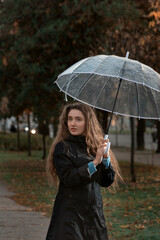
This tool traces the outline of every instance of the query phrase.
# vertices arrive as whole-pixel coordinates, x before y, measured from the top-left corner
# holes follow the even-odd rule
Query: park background
[[[60,92],[54,82],[59,74],[74,63],[86,57],[101,54],[123,56],[129,51],[129,57],[148,65],[158,72],[160,61],[160,0],[105,0],[101,1],[91,0],[72,1],[38,0],[0,0],[0,7],[0,166],[1,170],[0,179],[4,181],[10,189],[16,193],[13,197],[19,203],[30,207],[34,210],[42,212],[45,216],[50,216],[56,191],[56,186],[50,187],[47,182],[45,167],[47,154],[57,130],[58,118],[64,104],[64,94]],[[160,121],[135,120],[135,163],[131,157],[130,149],[131,145],[131,131],[130,118],[114,116],[110,132],[110,138],[113,150],[120,164],[125,183],[121,185],[117,193],[112,194],[103,189],[104,208],[110,239],[159,239],[160,232],[159,228],[160,220],[158,212],[159,202],[159,175],[160,171],[158,162],[160,150]],[[110,114],[96,109],[97,116],[105,132]],[[145,164],[137,163],[138,159],[142,159]]]

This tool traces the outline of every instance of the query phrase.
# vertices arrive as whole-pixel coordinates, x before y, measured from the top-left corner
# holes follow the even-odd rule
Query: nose
[[[71,125],[74,126],[75,125],[75,121],[74,118],[71,122]]]

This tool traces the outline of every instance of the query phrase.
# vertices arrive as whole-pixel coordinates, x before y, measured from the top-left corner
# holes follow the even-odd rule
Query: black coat
[[[54,206],[50,224],[47,235],[46,240],[107,240],[107,230],[103,210],[103,205],[100,190],[100,186],[107,187],[111,185],[114,180],[114,172],[111,165],[106,169],[102,162],[97,167],[97,171],[90,177],[88,170],[88,162],[93,161],[94,157],[90,157],[87,152],[87,146],[84,136],[71,136],[64,142],[61,142],[56,145],[54,153],[54,162],[60,182],[59,187]]]

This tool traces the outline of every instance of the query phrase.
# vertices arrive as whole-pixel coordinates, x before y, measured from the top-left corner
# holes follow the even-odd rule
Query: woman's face
[[[73,109],[69,111],[68,115],[68,119],[67,123],[69,131],[72,135],[84,135],[85,133],[85,119],[84,114],[80,111],[76,109]]]

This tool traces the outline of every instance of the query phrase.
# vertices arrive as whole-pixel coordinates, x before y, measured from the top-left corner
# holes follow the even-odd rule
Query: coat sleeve
[[[101,187],[108,187],[113,183],[114,179],[115,173],[112,166],[111,167],[111,163],[107,169],[103,164],[104,163],[101,163],[98,170],[98,174],[97,181]]]
[[[72,156],[69,156],[69,154],[67,154],[67,150],[65,145],[61,142],[56,145],[55,150],[53,156],[54,165],[55,165],[58,176],[60,180],[64,185],[69,187],[74,186],[82,182],[86,182],[87,183],[91,182],[91,178],[90,175],[88,171],[88,164],[86,164],[78,168],[74,167],[74,163],[73,162],[74,160]]]

